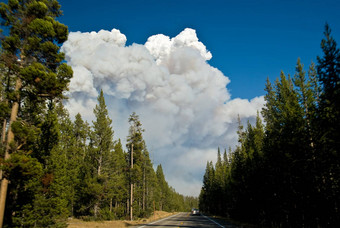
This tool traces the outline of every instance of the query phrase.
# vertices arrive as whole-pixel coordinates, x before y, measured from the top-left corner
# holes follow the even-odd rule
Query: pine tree
[[[295,199],[301,199],[294,192],[302,193],[299,178],[303,173],[305,156],[305,144],[300,142],[306,142],[303,114],[303,110],[299,103],[297,92],[294,89],[292,80],[281,73],[280,81],[276,81],[276,103],[273,109],[276,119],[273,123],[274,129],[267,129],[265,140],[271,143],[265,143],[265,148],[264,150],[267,164],[269,168],[268,172],[274,175],[268,179],[268,188],[272,187],[271,192],[271,206],[277,210],[281,211],[280,215],[273,215],[274,220],[280,223],[289,224],[302,218],[294,217],[301,215],[301,201]]]
[[[100,215],[101,204],[108,200],[110,192],[110,180],[109,178],[111,169],[110,165],[112,158],[112,152],[114,147],[113,136],[113,131],[111,126],[112,122],[108,115],[108,111],[105,102],[105,101],[102,89],[98,98],[98,105],[95,106],[94,113],[96,118],[93,122],[93,131],[91,132],[90,139],[89,157],[90,167],[89,171],[88,188],[88,193],[93,197],[91,203],[93,207],[93,214],[95,218],[98,218]]]
[[[114,204],[114,208],[112,209],[117,219],[118,218],[123,218],[127,213],[125,205],[126,200],[129,198],[128,195],[128,178],[127,173],[128,165],[126,162],[126,158],[125,160],[126,155],[123,149],[120,138],[116,144],[115,143],[112,164],[113,172],[112,174],[113,176],[111,181],[113,182],[113,188],[112,203]],[[110,211],[111,213],[111,208]]]
[[[162,167],[161,165],[158,165],[156,171],[157,180],[159,185],[160,193],[159,210],[163,210],[168,211],[170,210],[169,199],[168,199],[170,192],[169,186],[165,179],[165,178]]]
[[[315,106],[320,103],[320,99],[321,89],[320,84],[316,70],[314,62],[311,62],[311,65],[309,66],[308,75],[308,80],[312,89],[313,95],[315,102]]]
[[[239,143],[235,150],[229,152],[229,158],[225,153],[224,160],[226,171],[224,198],[223,204],[229,205],[225,209],[227,215],[237,219],[244,220],[264,226],[277,227],[339,227],[338,205],[340,201],[339,170],[339,115],[338,93],[339,79],[339,51],[334,40],[330,35],[330,30],[327,24],[324,38],[321,45],[324,52],[324,57],[318,59],[317,73],[313,62],[310,67],[307,78],[300,59],[298,59],[294,78],[287,77],[282,73],[273,85],[267,79],[266,88],[265,105],[262,111],[265,127],[262,123],[258,112],[255,127],[250,124],[244,130],[240,120],[238,129]],[[208,162],[199,199],[201,209],[216,214],[222,211],[214,211],[218,204],[213,200],[219,192],[215,190],[221,181],[217,176],[217,170],[220,166],[220,152],[214,170],[212,163]]]
[[[45,227],[49,226],[53,227],[66,227],[66,220],[70,213],[69,203],[73,197],[72,190],[77,181],[73,179],[77,176],[72,171],[75,167],[68,164],[71,160],[75,162],[76,158],[67,155],[73,149],[71,135],[72,124],[67,112],[60,103],[56,108],[52,103],[42,127],[41,143],[41,147],[46,149],[40,149],[40,151],[44,151],[43,156],[38,158],[42,159],[41,163],[45,166],[44,171],[42,191],[38,191],[35,198],[33,211],[30,214],[32,221],[35,221],[36,226]]]
[[[76,147],[82,151],[83,160],[84,160],[86,153],[86,142],[89,136],[88,134],[89,130],[89,127],[87,122],[84,122],[79,112],[75,117],[73,133],[75,137],[76,143]]]
[[[309,138],[311,147],[315,145],[312,129],[313,121],[315,121],[316,101],[316,97],[318,97],[319,90],[318,88],[318,84],[315,77],[316,76],[314,67],[313,66],[313,62],[309,70],[308,81],[305,76],[305,72],[303,69],[303,64],[301,64],[300,57],[297,62],[296,71],[294,78],[294,83],[297,88],[298,92],[299,101],[304,111],[304,115],[306,132]],[[308,148],[307,150],[313,149],[312,148]]]
[[[82,180],[81,175],[81,171],[84,165],[84,154],[87,148],[85,144],[85,141],[87,137],[87,132],[83,131],[88,128],[87,123],[83,122],[80,115],[75,115],[77,116],[73,124],[69,116],[69,115],[62,105],[57,106],[57,110],[60,128],[60,138],[58,144],[58,146],[55,151],[52,158],[54,159],[54,166],[57,166],[56,171],[60,167],[62,171],[59,171],[62,177],[60,178],[63,180],[60,185],[63,185],[62,190],[62,195],[66,198],[67,202],[68,215],[74,216],[76,212],[77,206],[79,203],[79,193]],[[81,139],[78,132],[82,132],[82,137]],[[61,165],[61,161],[64,161]]]
[[[142,203],[143,217],[148,217],[154,209],[153,205],[155,202],[157,183],[157,179],[156,174],[153,168],[153,165],[151,161],[149,156],[149,152],[146,145],[144,145],[143,156],[143,163],[142,167],[143,171],[143,188]]]
[[[318,143],[317,148],[318,154],[317,154],[319,177],[318,184],[322,200],[320,203],[319,208],[327,217],[322,216],[321,222],[327,226],[335,226],[340,224],[338,213],[339,213],[340,196],[340,157],[339,153],[340,143],[340,63],[340,52],[336,42],[331,35],[331,30],[328,24],[326,24],[324,33],[325,37],[321,42],[321,46],[324,56],[318,58],[317,72],[321,87],[320,103],[317,111],[318,115],[317,134]]]
[[[143,139],[142,133],[145,131],[142,129],[142,125],[139,120],[139,116],[135,113],[130,115],[129,120],[130,125],[129,134],[127,138],[127,142],[126,146],[128,151],[127,155],[127,159],[130,166],[130,215],[132,220],[134,215],[139,216],[142,211],[142,205],[143,183],[143,152],[145,148],[145,143]]]
[[[12,129],[12,124],[16,121],[18,116],[27,117],[30,113],[24,113],[23,110],[34,110],[27,107],[19,110],[19,106],[23,104],[39,106],[47,100],[51,100],[62,97],[62,92],[66,89],[72,75],[72,69],[63,62],[64,54],[60,52],[58,44],[63,43],[67,38],[68,31],[66,26],[56,21],[56,18],[61,15],[60,6],[57,1],[14,1],[10,0],[7,4],[1,2],[0,11],[2,21],[9,31],[9,35],[4,37],[1,41],[3,52],[1,58],[10,72],[6,87],[9,88],[5,98],[7,103],[11,109],[11,115],[6,117],[9,122],[9,129],[7,129],[7,136],[5,156],[6,161],[10,158],[10,154],[15,154],[18,148],[10,146],[15,140],[15,135]],[[2,226],[8,182],[8,178],[2,179],[2,185],[0,205],[0,226]],[[35,111],[41,113],[41,108]]]
[[[213,211],[213,202],[215,201],[213,195],[215,172],[212,162],[207,162],[205,173],[203,179],[203,184],[199,197],[200,198],[199,203],[199,208],[204,212],[208,213],[212,213]]]

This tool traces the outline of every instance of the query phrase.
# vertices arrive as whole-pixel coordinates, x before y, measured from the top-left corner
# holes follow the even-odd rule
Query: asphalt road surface
[[[221,227],[228,228],[236,228],[236,226],[234,226],[225,222],[214,220],[213,219],[203,215],[198,216],[198,215],[193,216],[189,213],[178,213],[178,214],[156,221],[153,222],[148,224],[137,226],[134,228],[223,228]]]

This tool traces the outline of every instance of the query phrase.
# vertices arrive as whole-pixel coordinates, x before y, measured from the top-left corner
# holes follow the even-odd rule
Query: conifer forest
[[[62,13],[58,0],[9,0],[0,4],[1,25],[0,70],[0,120],[1,124],[0,171],[1,186],[0,197],[0,227],[67,227],[67,218],[72,217],[88,220],[102,220],[135,219],[148,217],[156,210],[172,212],[187,211],[198,206],[203,213],[221,216],[265,227],[340,227],[340,53],[329,26],[325,25],[324,37],[321,41],[322,56],[317,56],[317,63],[311,63],[308,70],[298,58],[294,75],[286,75],[282,72],[275,82],[267,81],[265,85],[265,106],[259,110],[255,125],[248,123],[244,126],[240,119],[238,127],[238,145],[233,149],[217,149],[217,163],[207,162],[200,197],[184,196],[176,192],[167,182],[160,163],[155,170],[149,154],[147,143],[143,137],[144,130],[138,114],[133,112],[126,121],[130,126],[126,139],[115,139],[115,125],[109,115],[103,91],[99,93],[93,113],[95,117],[91,123],[85,121],[80,113],[71,117],[63,103],[67,98],[65,94],[74,72],[66,62],[60,47],[68,38],[68,27],[57,20]]]
[[[94,110],[95,120],[90,124],[82,119],[81,114],[76,115],[73,122],[63,105],[64,95],[73,73],[71,67],[65,63],[63,53],[59,51],[60,46],[68,37],[68,27],[58,22],[56,18],[61,15],[60,6],[56,0],[24,1],[9,0],[7,5],[1,1],[0,10],[3,31],[1,39],[0,92],[1,144],[1,194],[0,205],[1,227],[65,227],[67,218],[71,216],[96,220],[133,219],[150,216],[154,210],[175,211],[185,211],[197,204],[197,198],[180,196],[167,182],[160,164],[155,171],[143,136],[144,130],[137,114],[132,113],[128,120],[130,127],[126,146],[119,139],[114,141],[114,132],[102,91],[98,97],[98,104]]]
[[[218,148],[217,163],[208,162],[206,168],[199,200],[200,209],[208,213],[221,215],[248,222],[264,227],[339,227],[340,223],[339,209],[340,197],[340,81],[340,53],[335,41],[332,37],[330,28],[326,23],[324,37],[320,43],[324,55],[317,58],[317,64],[311,63],[306,73],[304,66],[298,58],[296,65],[296,73],[292,76],[286,76],[282,71],[279,78],[274,82],[267,81],[265,88],[266,93],[265,98],[266,103],[253,126],[249,123],[244,127],[239,120],[238,135],[238,145],[236,149],[222,152]]]

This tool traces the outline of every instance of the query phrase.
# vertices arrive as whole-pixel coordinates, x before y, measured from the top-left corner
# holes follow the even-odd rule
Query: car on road
[[[200,215],[199,209],[193,208],[191,212],[191,215]]]

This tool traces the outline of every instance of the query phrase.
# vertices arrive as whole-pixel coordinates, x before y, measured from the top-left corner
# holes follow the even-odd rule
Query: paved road
[[[136,228],[185,228],[223,228],[221,227],[228,228],[234,228],[237,226],[233,226],[230,224],[226,224],[221,222],[222,224],[210,218],[203,215],[199,216],[191,216],[190,213],[181,213],[174,215],[148,224],[142,225],[135,227]]]

